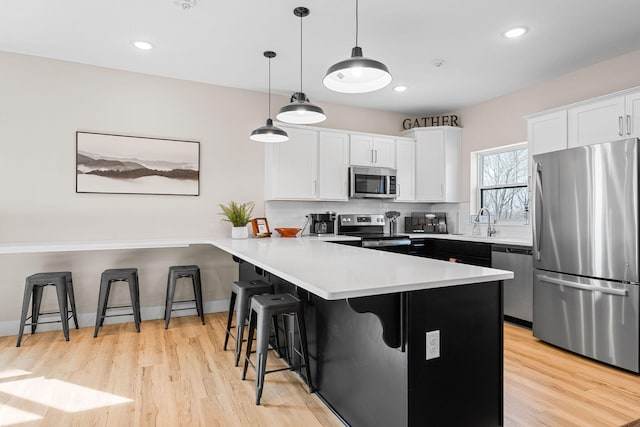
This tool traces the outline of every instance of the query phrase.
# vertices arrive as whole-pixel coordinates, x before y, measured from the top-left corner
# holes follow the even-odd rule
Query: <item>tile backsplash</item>
[[[353,199],[346,202],[298,201],[265,201],[265,213],[272,231],[277,227],[290,227],[305,228],[304,234],[308,234],[308,228],[306,215],[313,213],[324,213],[328,211],[334,212],[338,215],[345,214],[383,213],[391,210],[401,212],[401,217],[398,221],[398,232],[404,232],[404,216],[410,216],[412,212],[445,212],[447,216],[447,224],[449,233],[465,234],[471,235],[473,226],[470,222],[470,203],[440,203],[436,204],[422,203],[404,203],[370,199]],[[495,226],[497,232],[495,237],[530,238],[531,234],[531,226],[522,224],[502,224],[498,222]],[[486,235],[486,225],[479,225],[481,235]],[[388,233],[388,224],[385,229]]]

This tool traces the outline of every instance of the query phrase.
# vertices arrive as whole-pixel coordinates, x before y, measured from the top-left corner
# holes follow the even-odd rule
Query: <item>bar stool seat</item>
[[[228,342],[230,336],[235,340],[235,366],[238,366],[242,349],[242,344],[245,326],[246,326],[250,308],[249,304],[252,296],[262,294],[271,294],[275,291],[273,285],[261,280],[253,281],[236,281],[232,283],[227,325],[223,349],[226,351]],[[237,298],[235,336],[231,333],[233,312],[236,303]]]
[[[169,267],[165,305],[165,329],[168,329],[171,318],[171,311],[188,310],[193,309],[193,307],[178,308],[174,309],[173,306],[174,303],[195,302],[195,308],[204,326],[205,322],[203,308],[202,288],[200,270],[197,265],[187,265],[185,266],[173,266]],[[177,301],[173,301],[178,278],[190,278],[193,286],[194,295],[194,299]]]
[[[60,320],[43,322],[39,323],[46,323],[61,322],[65,340],[69,342],[69,327],[68,320],[72,318],[77,330],[79,327],[77,318],[73,286],[72,273],[68,271],[61,272],[48,272],[38,273],[28,276],[25,281],[25,287],[20,322],[20,327],[16,347],[20,347],[25,326],[31,326],[31,332],[33,335],[36,331],[40,315],[55,314],[60,314]],[[45,287],[50,285],[55,286],[57,295],[59,311],[51,313],[41,313],[40,311],[43,292]],[[30,300],[31,302],[31,316],[27,317]],[[26,323],[28,319],[32,322]]]
[[[251,311],[246,352],[242,378],[244,381],[249,363],[256,369],[256,405],[260,404],[264,383],[264,374],[284,370],[292,370],[304,367],[305,371],[307,384],[310,392],[314,392],[310,371],[306,331],[303,304],[299,299],[289,293],[281,293],[269,295],[258,295],[251,298]],[[267,354],[271,327],[272,318],[279,315],[295,315],[300,337],[301,353],[304,362],[304,366],[294,366],[270,371],[266,371]],[[256,365],[252,363],[250,359],[253,337],[257,330],[256,349]],[[286,334],[288,342],[286,347],[294,349],[293,336],[293,330]],[[292,349],[288,359],[293,361]]]
[[[101,276],[99,295],[94,333],[94,338],[97,337],[99,329],[103,324],[106,317],[126,316],[133,315],[137,332],[140,333],[140,321],[141,323],[139,289],[138,270],[135,268],[120,268],[116,269],[108,269],[103,272]],[[131,305],[115,306],[107,306],[112,282],[127,282],[129,286]],[[114,314],[106,315],[107,309],[120,308],[127,308],[132,307],[132,313],[122,314]]]

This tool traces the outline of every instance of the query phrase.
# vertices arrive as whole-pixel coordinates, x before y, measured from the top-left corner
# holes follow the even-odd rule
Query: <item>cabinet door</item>
[[[567,110],[563,110],[535,117],[528,120],[528,139],[530,150],[530,155],[534,155],[544,153],[561,150],[567,148]]]
[[[266,145],[265,166],[266,183],[265,194],[265,199],[315,199],[317,195],[317,139],[318,135],[317,131],[294,128],[284,128],[289,135],[290,141]]]
[[[347,133],[329,132],[321,132],[319,132],[318,160],[318,184],[319,198],[325,200],[348,200],[348,195],[347,183],[348,179],[349,155],[349,137]]]
[[[396,168],[395,148],[395,140],[391,138],[373,137],[373,146],[374,156],[373,166],[380,167]]]
[[[350,164],[360,166],[371,166],[373,163],[373,157],[374,153],[372,148],[373,140],[372,136],[353,134],[350,137]]]
[[[621,139],[624,136],[625,97],[619,96],[568,109],[568,123],[569,127],[568,138],[568,148]]]
[[[434,130],[430,131],[422,131],[416,134],[416,160],[415,199],[418,201],[427,201],[431,202],[444,200],[445,180],[445,137],[444,130]]]
[[[625,101],[626,106],[625,111],[626,115],[625,120],[625,127],[624,131],[625,137],[640,137],[640,92],[635,94],[629,95],[625,97]]]
[[[397,186],[397,194],[396,201],[415,201],[415,140],[396,139],[396,156],[397,178],[396,182]]]

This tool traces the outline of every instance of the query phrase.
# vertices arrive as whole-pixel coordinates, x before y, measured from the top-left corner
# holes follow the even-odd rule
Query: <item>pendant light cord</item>
[[[268,61],[268,118],[271,119],[271,59],[269,56]]]
[[[302,44],[303,46],[302,32],[302,21],[303,17],[301,14],[300,19],[300,93],[302,93],[302,89],[303,85],[302,83],[303,77],[302,66],[303,68],[303,61],[302,54],[303,56],[303,51]]]
[[[357,48],[358,44],[358,24],[359,20],[358,13],[358,0],[356,0],[356,15],[355,13],[356,19],[356,27],[355,25],[356,31],[355,45]]]

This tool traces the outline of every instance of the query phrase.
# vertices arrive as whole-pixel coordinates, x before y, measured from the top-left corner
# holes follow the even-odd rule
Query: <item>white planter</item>
[[[231,233],[231,237],[234,239],[244,239],[248,238],[248,228],[245,226],[241,227],[232,227]]]

